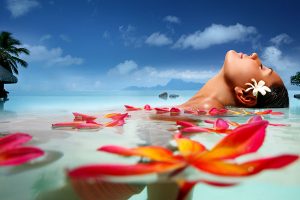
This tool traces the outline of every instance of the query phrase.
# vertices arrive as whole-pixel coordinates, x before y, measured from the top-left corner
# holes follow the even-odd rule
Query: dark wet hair
[[[270,87],[271,91],[272,92],[267,92],[263,97],[263,95],[259,93],[257,99],[257,103],[255,107],[260,108],[282,108],[289,107],[289,99],[288,92],[285,86],[283,85],[279,85],[281,86],[274,86]]]

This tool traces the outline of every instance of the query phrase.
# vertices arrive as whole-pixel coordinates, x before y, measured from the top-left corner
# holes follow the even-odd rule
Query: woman
[[[288,93],[286,87],[278,74],[271,68],[264,66],[256,53],[252,53],[250,56],[242,53],[238,53],[233,50],[229,50],[226,54],[223,66],[219,73],[207,82],[193,97],[183,104],[179,106],[184,109],[197,110],[208,110],[212,108],[222,108],[226,106],[246,107],[251,108],[255,107],[266,108],[289,107],[289,102]]]

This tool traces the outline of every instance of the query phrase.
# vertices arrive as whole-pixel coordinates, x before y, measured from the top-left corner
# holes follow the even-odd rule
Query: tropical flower
[[[247,92],[251,90],[253,90],[253,95],[257,97],[258,96],[258,92],[260,92],[263,96],[267,93],[265,92],[271,92],[271,89],[269,87],[265,86],[265,82],[262,80],[261,80],[257,83],[255,79],[254,78],[250,79],[252,80],[254,84],[248,83],[244,84],[251,86],[245,90]]]
[[[166,148],[158,146],[148,146],[132,148],[127,148],[110,145],[101,147],[97,150],[125,156],[137,156],[147,158],[147,162],[128,165],[112,164],[97,164],[82,166],[68,171],[68,176],[72,179],[88,180],[92,178],[100,180],[103,178],[114,177],[119,177],[148,174],[153,173],[170,173],[170,177],[183,171],[188,167],[192,167],[202,171],[210,173],[215,175],[240,177],[253,175],[267,169],[278,169],[288,165],[298,159],[298,155],[292,155],[288,154],[254,160],[242,163],[236,162],[236,158],[243,155],[256,152],[262,146],[265,136],[266,128],[268,125],[268,121],[262,120],[240,126],[232,131],[232,133],[223,138],[219,143],[210,150],[200,143],[187,138],[183,138],[180,134],[174,138],[177,144],[178,152],[173,152]],[[185,181],[180,185],[182,192],[186,193],[198,182],[191,182]],[[209,181],[204,180],[199,180],[199,182],[209,183]],[[214,185],[223,184],[221,183],[210,183]]]
[[[25,143],[31,140],[32,136],[28,134],[24,133],[14,133],[0,138],[0,166],[13,166],[20,165],[34,159],[44,155],[44,151],[36,147],[22,146]]]

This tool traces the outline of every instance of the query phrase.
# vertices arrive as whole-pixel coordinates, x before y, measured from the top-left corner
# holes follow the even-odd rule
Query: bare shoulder
[[[212,98],[208,97],[200,97],[202,98],[192,99],[181,105],[179,107],[183,109],[196,110],[205,110],[207,111],[211,109],[212,108],[224,108],[224,105],[222,104],[218,101]]]

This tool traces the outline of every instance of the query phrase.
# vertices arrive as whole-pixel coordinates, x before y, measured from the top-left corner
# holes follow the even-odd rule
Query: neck
[[[215,101],[224,106],[226,105],[226,106],[230,105],[232,106],[236,105],[236,103],[232,94],[233,94],[233,88],[229,87],[229,86],[225,79],[224,74],[223,68],[222,68],[217,75],[216,75],[205,84],[197,93],[193,98],[193,99],[206,98],[211,99]]]

